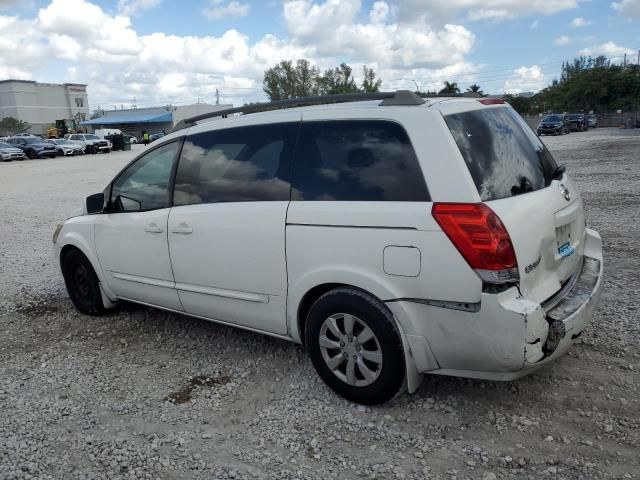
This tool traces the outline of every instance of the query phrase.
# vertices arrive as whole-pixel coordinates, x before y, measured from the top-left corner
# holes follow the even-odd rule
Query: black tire
[[[37,155],[35,151],[31,149],[28,149],[26,153],[29,159],[36,159],[37,157]]]
[[[345,287],[332,290],[321,296],[312,306],[307,316],[305,327],[305,342],[312,362],[316,370],[325,383],[339,395],[352,402],[369,405],[377,405],[388,401],[398,394],[405,385],[406,369],[401,337],[392,314],[380,300],[365,292],[351,288]],[[320,345],[321,330],[326,320],[333,315],[352,314],[360,323],[366,325],[375,335],[376,346],[382,354],[382,366],[376,370],[377,377],[371,384],[364,386],[351,385],[336,375],[325,362]],[[358,333],[355,326],[351,338],[356,346]],[[358,370],[360,377],[358,381],[363,381],[362,370]],[[336,350],[335,355],[344,355]],[[378,367],[371,362],[372,367]],[[358,347],[365,349],[370,347]]]
[[[62,259],[62,271],[66,287],[73,304],[81,313],[96,316],[104,313],[105,309],[102,300],[98,278],[91,264],[84,254],[74,249],[67,252]]]

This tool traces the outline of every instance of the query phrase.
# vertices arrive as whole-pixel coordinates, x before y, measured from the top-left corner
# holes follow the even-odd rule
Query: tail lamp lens
[[[515,252],[508,232],[500,219],[486,204],[480,203],[475,204],[455,203],[434,203],[432,210],[432,215],[445,233],[467,262],[479,275],[485,281],[491,283],[508,283],[518,281],[519,277]]]

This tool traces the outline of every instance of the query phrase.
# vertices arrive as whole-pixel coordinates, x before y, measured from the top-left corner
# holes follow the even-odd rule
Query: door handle
[[[172,227],[171,232],[171,233],[178,234],[191,234],[194,230],[185,223],[180,223],[177,227]]]
[[[151,223],[145,227],[145,232],[152,233],[162,233],[163,231],[162,227],[160,227],[155,223]]]

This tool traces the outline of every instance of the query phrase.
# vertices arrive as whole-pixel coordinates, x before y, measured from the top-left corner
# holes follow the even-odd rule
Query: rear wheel
[[[29,159],[33,159],[37,158],[37,155],[35,151],[31,149],[30,149],[26,152]]]
[[[383,303],[369,294],[352,288],[338,288],[323,295],[313,304],[307,317],[305,336],[305,341],[314,367],[326,384],[338,394],[353,402],[372,405],[383,403],[393,398],[403,387],[405,380],[405,370],[404,355],[401,338],[392,315]]]
[[[81,313],[92,315],[101,315],[105,310],[102,300],[99,281],[95,272],[91,264],[84,254],[79,251],[74,249],[65,254],[62,260],[62,271],[66,287],[73,304]]]

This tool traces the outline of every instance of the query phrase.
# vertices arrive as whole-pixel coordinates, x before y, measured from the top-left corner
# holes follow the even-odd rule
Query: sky
[[[221,103],[239,104],[267,100],[262,88],[263,72],[280,61],[306,58],[323,70],[345,62],[352,66],[357,81],[364,65],[373,68],[382,80],[382,90],[409,89],[438,90],[445,80],[457,82],[462,89],[477,82],[485,93],[537,91],[558,77],[563,61],[582,55],[605,55],[617,62],[637,62],[640,45],[640,0],[173,0],[0,0],[0,79],[27,79],[42,82],[87,83],[91,110],[137,106],[180,105],[200,102],[215,103],[217,88]]]

